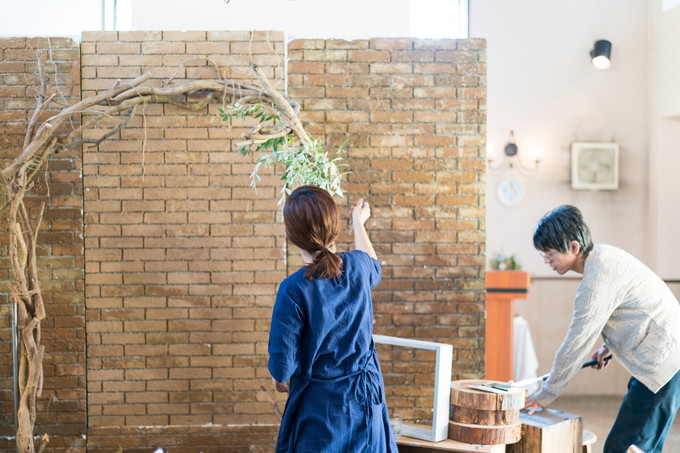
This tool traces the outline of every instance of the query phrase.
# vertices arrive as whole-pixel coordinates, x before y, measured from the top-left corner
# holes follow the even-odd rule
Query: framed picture
[[[572,189],[581,190],[614,190],[618,189],[619,181],[619,147],[617,143],[609,142],[576,142],[572,144],[571,153],[571,177]]]
[[[433,387],[434,393],[432,413],[432,422],[431,426],[414,425],[403,423],[401,427],[401,435],[433,442],[438,442],[448,438],[448,428],[450,404],[452,361],[453,346],[448,344],[373,334],[374,343],[411,349],[435,351],[435,360],[433,373],[434,377]]]

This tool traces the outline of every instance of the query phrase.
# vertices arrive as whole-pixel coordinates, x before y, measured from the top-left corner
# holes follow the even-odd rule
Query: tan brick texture
[[[285,277],[284,235],[280,223],[277,178],[266,172],[256,191],[247,187],[253,161],[232,151],[247,124],[221,122],[217,110],[223,104],[216,102],[195,112],[170,104],[145,106],[129,126],[94,149],[83,150],[83,176],[85,191],[86,284],[88,329],[88,425],[92,428],[109,426],[266,424],[276,422],[271,402],[261,387],[272,385],[266,369],[266,344],[275,285]],[[222,34],[207,32],[97,32],[83,35],[83,94],[91,95],[109,88],[119,79],[127,80],[149,71],[154,85],[173,77],[173,83],[205,78],[252,78],[249,67],[252,56],[279,89],[283,89],[284,49],[282,33]],[[94,447],[103,443],[92,430],[88,442]]]
[[[265,171],[256,191],[248,187],[254,159],[233,152],[248,123],[220,121],[217,101],[195,112],[171,104],[143,105],[128,126],[97,146],[54,156],[31,204],[48,201],[40,266],[48,304],[44,332],[47,349],[45,391],[40,401],[36,435],[47,430],[55,435],[49,451],[113,453],[146,452],[161,446],[170,453],[272,451],[278,421],[273,405],[282,410],[285,396],[271,397],[271,380],[266,367],[269,324],[278,283],[301,263],[296,250],[287,246],[282,225],[278,175]],[[151,71],[153,84],[219,77],[252,82],[251,60],[260,65],[276,87],[300,102],[307,130],[332,148],[347,140],[347,197],[338,200],[347,223],[350,204],[362,195],[370,200],[373,214],[368,227],[383,267],[383,280],[374,292],[375,333],[445,342],[454,345],[454,378],[483,377],[485,211],[484,196],[486,84],[484,40],[294,40],[286,46],[283,33],[262,31],[84,32],[80,49],[68,39],[0,39],[0,139],[3,163],[18,153],[34,97],[30,87],[35,84],[35,49],[49,49],[66,104]],[[390,405],[408,420],[428,422],[433,356],[425,352],[379,347]],[[11,424],[9,304],[5,290],[0,311],[0,433],[0,453],[14,452]],[[6,238],[3,234],[1,278],[8,281]],[[351,232],[343,231],[338,249],[351,249]],[[106,128],[84,130],[85,138],[98,137]]]
[[[368,197],[373,211],[367,228],[382,264],[383,280],[374,291],[375,333],[453,344],[454,350],[453,379],[483,377],[484,308],[485,196],[484,192],[486,85],[484,40],[413,40],[376,39],[347,42],[334,40],[295,40],[289,44],[289,96],[301,100],[303,116],[310,132],[323,139],[329,147],[337,147],[347,139],[347,199],[339,201],[348,222],[350,204],[360,197]],[[391,349],[378,347],[390,406],[409,420],[426,423],[431,415],[434,356],[412,350]],[[351,248],[350,235],[345,234],[341,249]]]

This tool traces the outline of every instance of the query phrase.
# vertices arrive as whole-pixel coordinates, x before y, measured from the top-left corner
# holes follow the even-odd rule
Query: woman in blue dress
[[[372,336],[373,316],[371,290],[381,279],[381,268],[364,225],[370,214],[369,204],[361,198],[352,209],[352,220],[356,250],[344,253],[335,253],[335,242],[340,230],[339,212],[335,201],[325,190],[312,186],[301,186],[289,196],[284,207],[283,216],[288,240],[300,249],[305,266],[285,279],[280,285],[273,311],[269,342],[269,368],[277,392],[289,392],[279,431],[276,453],[397,453],[397,447],[390,427],[381,372]]]

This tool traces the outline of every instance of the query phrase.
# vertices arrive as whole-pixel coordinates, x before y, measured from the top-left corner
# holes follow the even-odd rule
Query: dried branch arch
[[[46,316],[38,275],[37,258],[38,234],[42,221],[43,205],[36,219],[31,219],[24,202],[25,197],[30,191],[38,174],[46,164],[50,156],[60,150],[86,144],[97,145],[125,127],[136,114],[140,105],[151,103],[168,103],[196,110],[216,101],[224,102],[228,98],[240,105],[261,104],[275,110],[282,123],[274,130],[263,130],[259,124],[244,136],[246,143],[261,143],[271,138],[293,136],[304,146],[311,146],[314,140],[304,129],[299,116],[299,106],[274,89],[261,69],[252,65],[259,86],[221,78],[215,64],[218,76],[214,79],[172,83],[172,76],[160,88],[145,84],[152,76],[148,73],[128,82],[117,82],[107,91],[80,101],[62,110],[43,121],[38,120],[53,100],[54,96],[47,96],[45,78],[38,58],[41,84],[36,107],[28,123],[21,153],[2,172],[7,192],[7,201],[4,207],[9,233],[9,254],[14,281],[9,282],[11,302],[17,304],[20,344],[18,428],[16,436],[17,448],[20,453],[35,453],[33,434],[36,414],[36,400],[41,394],[43,382],[43,356],[45,348],[41,343],[41,322]],[[105,119],[122,115],[123,120],[96,139],[81,139],[81,130],[99,125]],[[75,115],[84,115],[89,118],[65,134],[58,134],[59,127]],[[50,440],[45,434],[37,452],[42,452]]]

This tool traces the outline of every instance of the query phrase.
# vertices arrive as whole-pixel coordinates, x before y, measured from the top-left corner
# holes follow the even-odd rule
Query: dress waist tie
[[[334,378],[326,379],[321,379],[304,376],[298,376],[304,380],[313,383],[319,383],[323,384],[340,382],[354,377],[358,378],[352,382],[354,400],[361,405],[365,407],[366,420],[367,424],[367,449],[372,445],[373,427],[373,410],[372,406],[384,403],[380,383],[382,378],[377,370],[368,368],[368,363],[363,369],[349,374]]]

